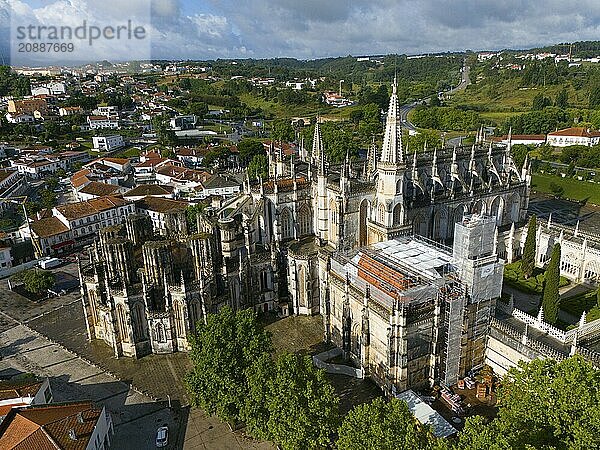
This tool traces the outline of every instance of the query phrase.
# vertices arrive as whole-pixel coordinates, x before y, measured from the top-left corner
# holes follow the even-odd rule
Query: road
[[[461,81],[455,88],[451,88],[449,92],[450,94],[459,91],[466,89],[466,88],[470,83],[470,67],[466,64],[466,60],[461,72],[462,74]]]
[[[403,105],[399,107],[400,117],[402,127],[410,131],[416,131],[416,127],[408,120],[408,116],[409,112],[417,106],[419,102],[414,102],[412,103]]]
[[[408,115],[412,109],[422,103],[421,101],[416,101],[411,103],[403,105],[399,107],[400,117],[402,127],[410,131],[416,131],[416,127],[408,119]],[[470,69],[465,60],[461,73],[462,74],[460,83],[455,87],[446,92],[450,94],[464,89],[470,84],[470,76],[469,78]],[[448,146],[459,145],[463,137],[457,137],[447,141]]]

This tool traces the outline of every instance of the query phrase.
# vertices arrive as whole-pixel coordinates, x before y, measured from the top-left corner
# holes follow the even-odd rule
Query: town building
[[[48,106],[46,100],[40,99],[28,98],[30,99],[14,100],[8,100],[8,113],[15,115],[27,114],[33,116],[37,112],[43,115],[46,115],[48,111]]]
[[[97,450],[109,450],[111,443],[111,438],[114,433],[113,425],[111,417],[104,407],[100,409],[89,402],[74,402],[54,405],[42,405],[11,409],[0,425],[0,448],[7,449],[50,449],[67,450],[74,449]]]
[[[88,116],[87,119],[88,125],[91,130],[104,129],[115,129],[119,128],[119,119],[101,115],[95,115],[93,116]]]
[[[565,147],[573,145],[577,145],[592,146],[600,143],[600,132],[591,130],[583,127],[572,127],[548,133],[547,138],[547,144],[556,147]]]
[[[93,147],[94,151],[101,152],[107,152],[115,150],[124,147],[125,143],[122,136],[118,135],[111,135],[107,136],[96,136],[92,137]]]

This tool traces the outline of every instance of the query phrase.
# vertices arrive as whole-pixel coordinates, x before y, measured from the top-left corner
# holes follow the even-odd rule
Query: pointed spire
[[[367,165],[365,177],[368,179],[372,178],[373,175],[377,168],[377,148],[375,140],[375,134],[372,137],[372,142],[368,149],[367,158]]]
[[[544,321],[544,316],[543,307],[544,306],[540,305],[540,309],[537,316],[537,322],[538,324],[542,324]]]
[[[507,146],[506,148],[508,153],[510,153],[512,146],[512,125],[509,129],[509,131],[507,139]]]
[[[386,125],[380,163],[395,165],[403,163],[402,132],[397,94],[396,79],[394,79],[393,87],[386,120]]]
[[[574,232],[574,236],[577,237],[579,233],[579,228],[580,222],[578,219],[576,225]],[[562,234],[562,231],[561,232]]]
[[[320,157],[323,152],[323,145],[321,133],[319,119],[318,115],[315,123],[313,139],[312,150],[312,158],[315,164],[319,161]]]
[[[521,170],[521,181],[525,181],[529,172],[529,158],[527,153]]]
[[[547,227],[549,230],[552,224],[552,212],[550,212],[548,218]]]

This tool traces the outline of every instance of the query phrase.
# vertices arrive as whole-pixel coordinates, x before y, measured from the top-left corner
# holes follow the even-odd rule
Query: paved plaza
[[[88,342],[83,313],[78,292],[37,302],[33,302],[8,289],[7,280],[0,280],[0,376],[7,377],[24,372],[50,378],[55,401],[91,400],[111,411],[115,427],[113,449],[154,449],[156,428],[166,424],[170,427],[170,449],[273,449],[273,444],[253,441],[239,432],[232,432],[228,425],[196,408],[191,408],[188,404],[182,379],[190,367],[187,354],[151,355],[138,360],[130,358],[115,359],[110,348],[101,342]],[[76,273],[76,263],[69,263],[57,269],[69,273]]]

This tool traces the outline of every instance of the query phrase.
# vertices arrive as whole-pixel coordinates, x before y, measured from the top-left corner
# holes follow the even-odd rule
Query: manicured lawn
[[[551,193],[550,184],[554,183],[560,186],[564,189],[563,197],[571,200],[580,201],[588,198],[588,203],[600,205],[600,184],[587,181],[581,181],[570,178],[553,175],[543,174],[534,174],[532,177],[532,190],[536,192],[547,193]]]
[[[600,318],[600,309],[597,303],[597,290],[587,292],[565,299],[561,299],[560,308],[576,317],[580,317],[583,312],[586,311],[586,321],[589,322]]]
[[[520,261],[505,265],[504,270],[504,281],[509,285],[523,292],[533,294],[539,294],[543,292],[544,272],[542,269],[536,268],[533,275],[527,279],[525,279],[521,270]],[[569,282],[565,277],[560,277],[559,287],[568,286]]]
[[[272,341],[276,354],[287,352],[307,354],[315,354],[327,349],[327,345],[323,344],[323,334],[324,332],[322,316],[292,316],[280,319],[276,319],[270,315],[265,315],[261,318],[265,325],[265,329],[272,334]]]

